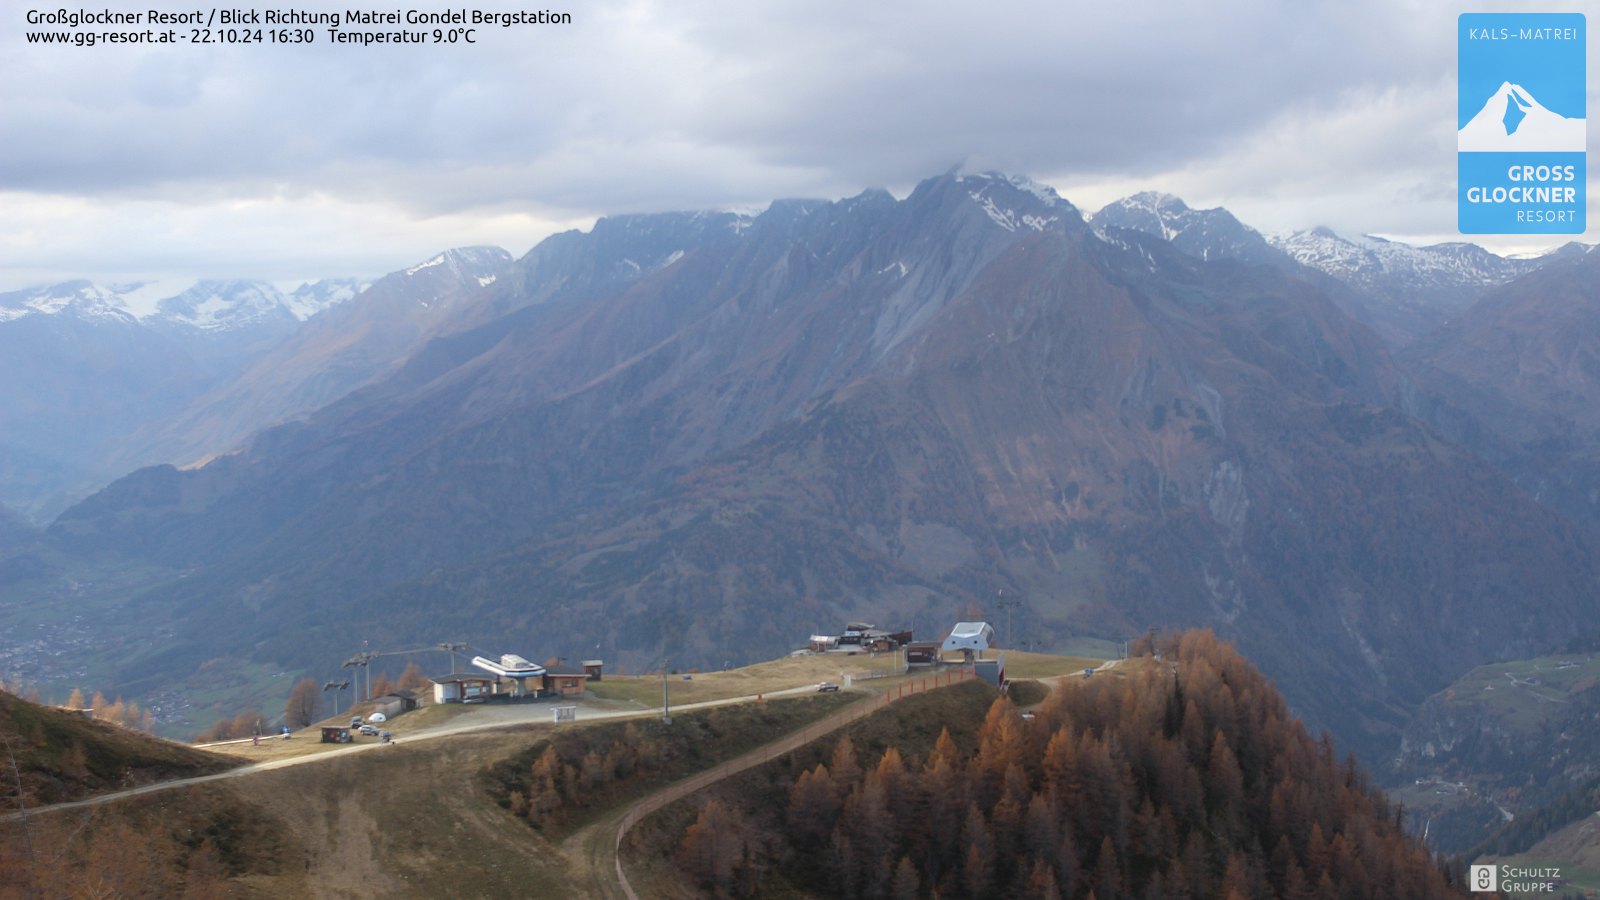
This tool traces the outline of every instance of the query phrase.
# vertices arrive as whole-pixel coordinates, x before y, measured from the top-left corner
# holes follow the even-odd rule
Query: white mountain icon
[[[1586,120],[1582,118],[1567,118],[1544,107],[1522,86],[1504,81],[1482,108],[1458,133],[1458,152],[1508,152],[1512,151],[1565,152],[1583,152],[1586,148]]]

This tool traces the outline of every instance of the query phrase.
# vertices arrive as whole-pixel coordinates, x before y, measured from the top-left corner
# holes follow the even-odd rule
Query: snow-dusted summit
[[[1281,255],[1271,247],[1259,232],[1245,225],[1224,208],[1192,209],[1181,199],[1171,194],[1147,191],[1116,200],[1092,216],[1091,224],[1101,235],[1118,228],[1137,231],[1159,237],[1185,253],[1203,259],[1232,259],[1248,263],[1269,265],[1281,262]]]
[[[970,173],[963,172],[954,176],[954,182],[965,191],[971,202],[977,204],[995,225],[1008,231],[1042,231],[1063,221],[1064,215],[1071,219],[1078,218],[1076,209],[1056,193],[1054,189],[1025,177],[994,172]]]
[[[1269,242],[1298,261],[1365,289],[1392,292],[1396,284],[1409,290],[1479,288],[1503,283],[1540,266],[1540,259],[1502,257],[1473,243],[1451,242],[1419,247],[1370,235],[1357,238],[1344,237],[1327,228],[1319,227],[1271,237]]]
[[[163,331],[182,330],[211,333],[247,330],[266,323],[299,323],[358,294],[366,285],[360,279],[336,278],[301,284],[288,290],[257,280],[153,281],[101,285],[84,279],[0,294],[0,324],[37,315],[65,315],[86,320],[134,322]]]

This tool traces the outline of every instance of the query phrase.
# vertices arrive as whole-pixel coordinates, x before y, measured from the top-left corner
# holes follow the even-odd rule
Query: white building
[[[973,653],[980,653],[990,647],[994,638],[994,629],[987,622],[958,622],[943,643],[942,650],[946,651],[957,650]]]

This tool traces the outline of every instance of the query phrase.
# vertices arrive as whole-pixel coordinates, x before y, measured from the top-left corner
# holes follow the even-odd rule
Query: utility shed
[[[543,676],[544,693],[562,696],[572,696],[582,694],[586,688],[585,682],[589,679],[586,672],[561,665],[546,667]]]
[[[374,699],[375,711],[382,712],[387,716],[392,717],[399,714],[417,709],[419,704],[419,698],[415,692],[402,689]]]
[[[459,702],[472,699],[486,698],[493,693],[495,678],[473,673],[455,673],[448,675],[443,675],[432,678],[434,685],[434,695],[436,703]]]
[[[589,681],[602,681],[604,661],[599,659],[583,660],[581,665]]]
[[[994,629],[987,622],[958,622],[942,644],[942,649],[946,651],[956,650],[980,653],[990,647],[994,638]]]

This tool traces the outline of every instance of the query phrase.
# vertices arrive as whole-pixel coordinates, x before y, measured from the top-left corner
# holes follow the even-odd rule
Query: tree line
[[[1429,900],[1465,894],[1460,863],[1436,858],[1403,831],[1403,811],[1391,805],[1350,758],[1339,762],[1329,735],[1313,740],[1267,680],[1207,630],[1172,638],[1160,647],[1162,657],[1136,661],[1127,677],[1103,676],[1064,684],[1025,719],[1004,697],[993,702],[971,745],[963,749],[946,728],[931,747],[889,746],[874,759],[861,759],[848,733],[837,741],[830,755],[757,791],[724,792],[708,800],[679,840],[677,862],[689,880],[715,896],[751,896],[774,875],[804,890],[845,898],[916,897],[1249,900],[1340,900],[1389,896]]]
[[[285,705],[282,722],[292,729],[299,730],[321,721],[326,710],[325,694],[314,678],[308,676],[300,679],[293,685]],[[197,744],[246,738],[269,733],[269,718],[258,708],[251,708],[218,720],[194,738]],[[374,677],[371,688],[371,697],[378,697],[400,690],[426,692],[432,684],[413,660],[405,668],[397,679],[391,679],[387,673],[379,673]]]

